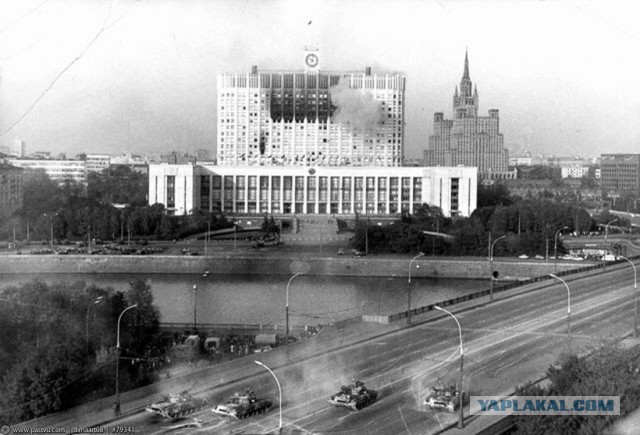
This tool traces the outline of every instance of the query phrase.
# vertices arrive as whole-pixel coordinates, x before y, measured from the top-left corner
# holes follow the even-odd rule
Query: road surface
[[[457,324],[448,315],[332,352],[313,356],[317,349],[307,349],[310,359],[288,365],[285,349],[221,366],[215,375],[201,379],[194,395],[208,398],[210,406],[204,411],[179,420],[169,421],[141,412],[109,424],[136,428],[136,433],[241,433],[276,433],[279,423],[278,391],[273,377],[251,360],[258,359],[273,368],[282,386],[283,433],[389,434],[394,433],[420,434],[437,433],[457,420],[457,414],[426,409],[422,403],[429,387],[441,380],[445,383],[455,383],[459,368],[459,342]],[[515,386],[543,375],[547,367],[569,350],[583,351],[629,333],[633,324],[633,276],[630,270],[618,269],[575,280],[567,279],[571,292],[571,341],[567,334],[567,290],[560,282],[548,282],[547,288],[455,314],[462,325],[465,354],[464,389],[471,395],[503,395],[511,393]],[[243,420],[224,419],[209,410],[236,391],[241,391],[250,386],[259,397],[268,397],[276,404],[269,412]],[[368,387],[379,391],[378,402],[358,412],[328,405],[329,396],[354,379],[365,381]],[[160,397],[159,393],[146,399],[150,402]],[[216,387],[239,377],[240,381]],[[143,401],[129,405],[141,407]]]

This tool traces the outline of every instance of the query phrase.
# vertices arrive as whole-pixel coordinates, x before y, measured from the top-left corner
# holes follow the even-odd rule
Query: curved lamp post
[[[58,216],[58,213],[49,214],[45,213],[42,215],[50,219],[50,245],[51,253],[53,253],[53,218],[54,216]]]
[[[120,348],[120,322],[122,317],[125,312],[133,308],[137,308],[137,303],[124,309],[120,314],[118,318],[117,327],[117,347],[116,370],[116,414],[119,414],[120,407],[119,386],[119,370]]]
[[[408,289],[407,312],[407,325],[411,324],[411,271],[413,262],[419,258],[426,255],[422,252],[420,252],[414,257],[410,260],[409,268],[408,273],[408,285],[409,283]]]
[[[194,332],[197,331],[197,284],[194,284],[193,287],[194,302],[193,321],[193,326]],[[205,270],[205,272],[203,272],[202,277],[206,278],[209,274],[209,270]]]
[[[278,380],[278,379],[272,370],[267,366],[261,362],[256,360],[255,359],[254,363],[268,370],[275,380],[278,388],[279,394],[279,422],[278,433],[282,434],[282,393],[281,386]]]
[[[197,284],[194,284],[193,287],[194,308],[193,317],[193,327],[194,331],[197,331]]]
[[[618,221],[618,218],[616,218],[610,221],[606,224],[605,225],[605,236],[604,240],[606,241],[607,240],[608,230],[608,226],[612,223]]]
[[[89,304],[87,308],[86,321],[86,347],[87,357],[89,353],[89,318],[90,310],[93,306],[98,304],[103,300],[103,296],[99,296]]]
[[[286,338],[285,346],[288,347],[289,339],[289,287],[293,279],[300,275],[302,275],[302,273],[295,273],[289,280],[286,289],[286,302],[285,311],[286,323],[285,340]]]
[[[634,292],[633,290],[634,296],[634,325],[633,336],[634,338],[638,336],[638,332],[637,311],[637,271],[636,267],[632,261],[627,258],[623,256],[619,255],[618,257],[623,259],[630,263],[633,269],[634,273]]]
[[[567,290],[567,313],[568,335],[568,342],[569,352],[571,349],[571,331],[570,324],[571,326],[570,319],[571,315],[570,302],[570,289],[567,283],[561,278],[553,274],[549,274],[549,276],[562,282],[566,288]]]
[[[450,316],[454,319],[457,325],[459,330],[460,348],[460,362],[459,385],[459,397],[460,401],[459,406],[459,411],[458,428],[460,429],[464,428],[464,422],[463,409],[464,403],[463,380],[463,359],[464,353],[463,346],[461,325],[455,315],[445,309],[440,307],[436,305],[434,308],[440,311],[444,312]]]
[[[489,302],[493,302],[493,289],[494,285],[493,283],[494,279],[493,274],[493,250],[496,243],[500,240],[506,238],[506,235],[504,235],[499,237],[491,244],[490,253],[489,251],[490,267],[490,287]]]
[[[558,235],[562,230],[570,228],[567,226],[563,226],[556,231],[554,237],[554,273],[558,272],[557,271],[557,239]]]

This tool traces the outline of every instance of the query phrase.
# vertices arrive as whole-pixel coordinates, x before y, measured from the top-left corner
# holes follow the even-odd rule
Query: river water
[[[82,282],[125,292],[129,287],[129,282],[137,278],[145,279],[150,285],[163,322],[192,322],[194,314],[194,296],[197,302],[196,313],[198,323],[223,323],[272,324],[285,325],[286,289],[290,276],[274,275],[209,275],[205,277],[199,274],[189,275],[161,274],[17,274],[2,276],[2,287],[13,286],[36,279],[48,282]],[[289,288],[290,325],[312,325],[325,324],[362,315],[394,314],[406,310],[409,285],[406,278],[323,276],[300,275],[293,279]],[[479,280],[411,278],[411,307],[415,308],[470,293],[489,286],[486,282]]]

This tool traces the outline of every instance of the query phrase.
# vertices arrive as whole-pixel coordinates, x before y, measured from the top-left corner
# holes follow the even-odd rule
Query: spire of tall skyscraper
[[[465,57],[464,68],[463,78],[470,78],[469,71],[468,56],[468,52],[466,49],[465,53]]]

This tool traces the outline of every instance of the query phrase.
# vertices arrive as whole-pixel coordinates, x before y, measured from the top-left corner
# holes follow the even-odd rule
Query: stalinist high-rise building
[[[424,153],[424,166],[473,166],[478,168],[479,179],[496,179],[515,178],[515,172],[509,172],[508,168],[509,156],[508,150],[504,148],[504,140],[503,135],[499,130],[499,111],[495,109],[489,110],[488,116],[478,116],[479,100],[477,88],[473,86],[470,78],[468,57],[465,53],[464,71],[459,90],[456,86],[453,102],[453,120],[444,119],[443,112],[436,112],[434,116],[434,132],[429,138],[428,148]]]

